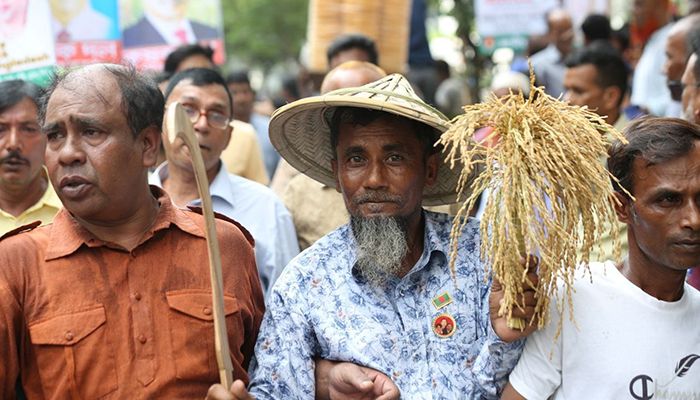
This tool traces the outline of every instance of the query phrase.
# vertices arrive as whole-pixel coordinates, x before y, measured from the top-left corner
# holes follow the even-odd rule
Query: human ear
[[[631,208],[633,204],[633,200],[626,196],[621,192],[615,191],[613,194],[616,200],[614,206],[615,212],[619,221],[625,224],[631,222]]]
[[[425,174],[425,185],[430,186],[436,182],[438,173],[439,165],[439,153],[432,153],[427,157],[425,165],[426,167]]]
[[[331,160],[331,165],[333,174],[335,181],[335,188],[338,193],[341,193],[341,189],[339,178],[338,165],[337,158],[336,160],[335,158]]]
[[[141,131],[138,138],[141,142],[142,146],[142,161],[144,167],[151,167],[156,164],[161,141],[161,130],[154,126],[150,126]]]

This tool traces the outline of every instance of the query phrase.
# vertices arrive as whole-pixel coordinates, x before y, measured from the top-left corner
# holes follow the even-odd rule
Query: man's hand
[[[227,391],[223,385],[219,384],[212,385],[208,391],[207,395],[206,400],[254,400],[254,398],[247,392],[245,384],[240,380],[236,380],[232,385],[230,391]]]
[[[512,317],[523,319],[526,323],[525,329],[522,331],[508,327],[507,322],[507,316],[499,314],[500,307],[504,297],[504,289],[500,282],[495,279],[493,280],[489,302],[491,324],[496,334],[505,342],[511,342],[527,336],[537,329],[537,322],[531,322],[534,315],[534,308],[537,301],[534,288],[538,282],[536,271],[539,261],[537,257],[531,255],[528,268],[527,279],[523,284],[523,294],[519,302],[523,309],[517,306],[513,308]],[[522,259],[521,264],[524,268],[526,265],[526,260]]]
[[[378,371],[347,362],[335,362],[324,360],[316,360],[316,373],[317,385],[327,387],[317,387],[317,398],[336,400],[342,399],[355,400],[398,400],[400,396],[399,389],[389,377]]]

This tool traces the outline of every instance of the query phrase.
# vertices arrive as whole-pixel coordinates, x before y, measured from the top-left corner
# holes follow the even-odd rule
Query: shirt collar
[[[62,208],[56,216],[50,228],[49,239],[45,260],[50,260],[67,256],[75,252],[83,245],[90,247],[99,247],[106,246],[121,250],[118,246],[103,241],[97,238],[79,223],[66,209]],[[173,225],[178,227],[182,231],[201,238],[205,237],[204,231],[188,216],[186,211],[175,207],[166,193],[160,187],[150,186],[151,193],[158,200],[159,208],[158,213],[152,226],[143,236],[137,248],[155,236],[156,232],[169,228]]]
[[[210,196],[213,197],[219,198],[229,204],[230,208],[235,208],[235,200],[233,196],[235,192],[234,188],[228,176],[228,173],[224,166],[223,162],[220,161],[219,169],[214,179],[210,182],[209,187]],[[166,160],[155,170],[151,178],[151,183],[160,187],[163,187],[163,182],[168,179],[169,175],[168,168],[168,163]],[[200,207],[201,205],[201,199],[196,199],[188,203],[188,205]]]

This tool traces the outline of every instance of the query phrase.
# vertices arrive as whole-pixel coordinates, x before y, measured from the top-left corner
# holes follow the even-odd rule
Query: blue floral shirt
[[[290,262],[272,289],[250,369],[251,378],[250,391],[258,399],[314,399],[314,358],[351,362],[378,370],[392,378],[399,388],[403,399],[495,399],[505,383],[507,376],[517,361],[522,349],[522,341],[509,344],[501,341],[492,330],[488,310],[489,280],[479,256],[478,220],[469,220],[459,241],[458,258],[454,280],[449,269],[449,237],[452,219],[446,215],[424,211],[425,229],[424,250],[420,259],[408,274],[381,289],[364,281],[353,268],[356,257],[350,225],[344,225],[321,239]],[[446,313],[456,321],[456,329],[450,337],[440,337],[433,329],[435,318]],[[447,291],[452,302],[438,309],[433,301]]]

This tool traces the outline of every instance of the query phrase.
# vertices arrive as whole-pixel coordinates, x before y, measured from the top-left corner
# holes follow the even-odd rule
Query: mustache
[[[15,150],[10,150],[8,154],[0,159],[0,164],[4,163],[11,160],[14,161],[20,161],[25,163],[29,163],[29,160],[22,156],[21,153]]]
[[[389,193],[381,191],[368,191],[354,197],[353,202],[357,205],[369,202],[393,202],[397,203],[402,200],[401,196],[397,195],[393,195]]]

